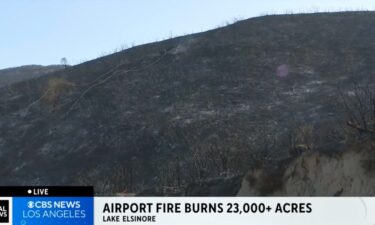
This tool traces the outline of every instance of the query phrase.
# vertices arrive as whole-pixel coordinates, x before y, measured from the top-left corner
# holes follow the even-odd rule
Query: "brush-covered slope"
[[[251,163],[261,159],[280,160],[289,157],[290,136],[303,134],[307,137],[295,137],[310,150],[343,151],[345,142],[342,132],[344,113],[337,103],[339,93],[347,93],[355,83],[373,85],[375,80],[375,12],[350,12],[344,13],[270,16],[245,20],[223,28],[140,46],[79,65],[39,78],[16,84],[0,92],[0,185],[21,184],[94,184],[99,192],[137,191],[150,186],[181,186],[200,179],[239,174],[248,170]]]
[[[0,87],[6,86],[12,84],[26,80],[32,79],[40,76],[60,70],[64,68],[64,66],[60,65],[40,66],[42,65],[28,65],[24,66],[18,67],[4,69],[0,70]]]

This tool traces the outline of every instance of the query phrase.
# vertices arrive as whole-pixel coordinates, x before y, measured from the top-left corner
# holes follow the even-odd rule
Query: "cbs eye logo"
[[[0,223],[9,223],[9,201],[7,200],[0,200]]]

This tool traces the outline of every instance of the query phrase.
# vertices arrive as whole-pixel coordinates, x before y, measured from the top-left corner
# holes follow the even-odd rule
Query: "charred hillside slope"
[[[288,158],[296,152],[307,151],[322,151],[339,152],[345,150],[346,136],[345,132],[346,110],[340,106],[339,97],[349,95],[354,85],[366,85],[371,88],[375,82],[375,12],[347,12],[297,15],[266,16],[238,22],[229,26],[209,31],[136,47],[43,76],[0,89],[0,185],[38,184],[42,185],[83,184],[95,185],[97,191],[103,193],[136,192],[148,187],[163,186],[182,187],[189,183],[208,178],[241,174],[247,171],[255,164],[268,164]]]

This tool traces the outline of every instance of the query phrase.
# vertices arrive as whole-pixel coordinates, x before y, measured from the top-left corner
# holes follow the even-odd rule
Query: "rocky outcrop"
[[[373,196],[375,193],[375,149],[373,143],[367,142],[361,145],[357,150],[350,150],[340,153],[335,154],[319,153],[314,153],[303,155],[280,166],[278,170],[272,171],[268,171],[265,169],[255,169],[249,172],[242,181],[242,185],[237,195],[242,196],[339,196]]]

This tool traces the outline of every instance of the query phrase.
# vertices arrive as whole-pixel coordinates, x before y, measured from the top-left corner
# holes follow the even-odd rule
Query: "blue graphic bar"
[[[35,225],[46,224],[57,225],[61,224],[68,225],[94,225],[93,205],[94,201],[93,197],[13,197],[13,225]]]

